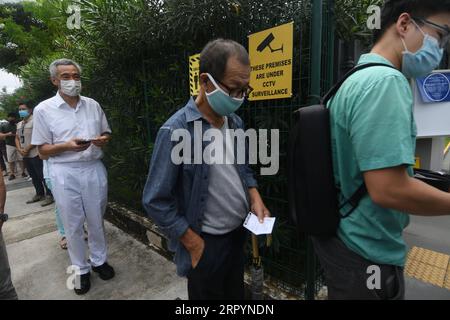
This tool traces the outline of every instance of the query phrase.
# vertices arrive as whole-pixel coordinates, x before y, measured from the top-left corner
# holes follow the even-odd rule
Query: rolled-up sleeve
[[[244,168],[244,176],[248,188],[257,188],[258,186],[257,180],[256,180],[254,171],[248,166],[250,165],[245,165]]]
[[[180,212],[175,195],[175,190],[181,166],[175,165],[171,159],[171,155],[173,143],[171,139],[172,128],[168,127],[163,127],[159,130],[154,147],[147,181],[143,193],[142,203],[147,215],[156,222],[164,233],[171,239],[178,239],[186,232],[189,227],[187,220],[182,212]]]
[[[31,144],[36,146],[40,146],[46,144],[53,144],[53,138],[47,122],[43,113],[42,109],[36,108],[36,109],[33,115],[33,124],[32,139]]]

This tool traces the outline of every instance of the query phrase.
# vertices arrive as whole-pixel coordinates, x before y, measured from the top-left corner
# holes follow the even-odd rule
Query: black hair
[[[11,112],[9,113],[8,113],[7,117],[10,118],[18,118],[17,113],[15,112]]]
[[[381,11],[381,28],[374,31],[374,43],[378,42],[389,28],[394,24],[395,24],[402,13],[409,13],[412,17],[427,18],[432,15],[445,12],[450,12],[450,0],[386,0]]]
[[[200,67],[199,69],[200,73],[209,73],[215,80],[222,81],[225,74],[228,61],[230,57],[236,57],[241,64],[246,65],[250,65],[249,55],[246,49],[240,44],[232,40],[221,39],[217,39],[208,43],[201,52],[200,59]]]
[[[33,110],[33,108],[29,103],[25,101],[22,101],[18,103],[18,106],[24,105],[29,109]]]

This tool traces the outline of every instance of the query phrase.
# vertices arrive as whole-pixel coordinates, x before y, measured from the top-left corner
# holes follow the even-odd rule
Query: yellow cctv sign
[[[195,54],[197,55],[190,56],[189,59],[189,66],[190,86],[190,92],[191,96],[196,96],[199,94],[200,84],[199,72],[200,54]]]
[[[292,77],[293,47],[293,22],[256,33],[249,36],[249,51],[251,63],[251,75],[250,86],[254,89],[251,93],[249,99],[250,101],[288,98],[292,98]]]

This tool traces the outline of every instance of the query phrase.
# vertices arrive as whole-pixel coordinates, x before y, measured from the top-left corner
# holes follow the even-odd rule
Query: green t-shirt
[[[379,169],[407,165],[409,174],[412,175],[412,166],[415,162],[416,135],[417,131],[413,113],[413,98],[411,88],[408,81],[400,71],[386,67],[371,67],[357,72],[348,79],[328,105],[330,109],[333,160],[335,180],[340,191],[340,204],[344,203],[363,183],[363,172]],[[406,245],[402,236],[403,231],[409,223],[409,214],[379,207],[366,194],[357,208],[349,217],[342,219],[338,231],[338,236],[350,250],[375,263],[404,266],[406,258]],[[371,63],[383,63],[392,65],[388,60],[376,54],[367,54],[362,56],[358,64]],[[342,210],[343,214],[349,211],[347,207]]]
[[[9,123],[9,122],[1,125],[0,128],[1,133],[11,133],[11,132],[15,134],[17,130],[17,126]],[[7,137],[6,136],[5,141],[7,145],[16,147],[15,140],[15,136],[10,136],[12,137]]]

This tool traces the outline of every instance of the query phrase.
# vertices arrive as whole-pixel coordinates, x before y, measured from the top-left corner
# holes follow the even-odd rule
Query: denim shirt
[[[204,215],[205,205],[208,197],[209,165],[202,160],[202,164],[174,164],[171,158],[172,148],[180,142],[171,140],[173,131],[177,129],[186,129],[191,135],[192,145],[194,140],[194,121],[202,121],[202,134],[212,126],[204,119],[199,111],[192,97],[187,104],[170,118],[159,130],[153,151],[149,172],[142,199],[144,208],[148,216],[158,225],[169,240],[169,249],[175,253],[175,260],[178,275],[185,277],[192,268],[190,254],[179,240],[189,228],[200,235]],[[258,187],[253,172],[248,165],[248,145],[246,151],[246,164],[236,164],[238,172],[248,196],[248,188]],[[228,116],[230,129],[244,129],[243,121],[234,113]],[[211,142],[202,140],[203,150]],[[237,148],[235,142],[235,158]],[[191,158],[193,160],[193,146]]]

